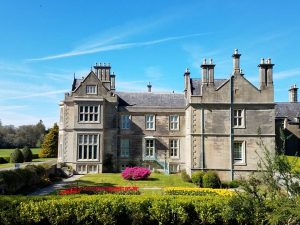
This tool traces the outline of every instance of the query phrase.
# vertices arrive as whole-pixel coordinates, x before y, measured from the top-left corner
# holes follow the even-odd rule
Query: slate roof
[[[79,88],[80,83],[84,80],[82,79],[74,79],[73,82],[72,87],[72,91],[74,91],[78,86]]]
[[[291,119],[294,118],[300,117],[300,102],[293,103],[289,102],[284,103],[282,102],[278,102],[280,103],[276,103],[275,108],[275,117],[286,117]]]
[[[191,85],[192,95],[202,95],[201,90],[202,79],[197,79],[193,78],[192,80],[191,78]],[[219,87],[229,79],[215,79],[214,81],[216,89]]]
[[[185,107],[185,103],[184,94],[172,93],[156,93],[150,92],[152,93],[146,92],[135,93],[125,92],[116,92],[116,93],[119,97],[119,105],[121,106],[152,107],[173,108],[183,108]]]

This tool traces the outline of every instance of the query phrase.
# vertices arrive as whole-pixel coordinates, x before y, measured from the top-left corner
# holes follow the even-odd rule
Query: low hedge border
[[[165,188],[164,189],[164,193],[168,195],[187,195],[200,196],[211,195],[230,196],[234,195],[234,192],[230,190],[224,189],[203,188],[193,188],[175,187],[167,187]]]

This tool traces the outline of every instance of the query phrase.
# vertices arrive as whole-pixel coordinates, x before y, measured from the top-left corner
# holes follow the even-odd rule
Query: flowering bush
[[[108,193],[121,194],[139,194],[139,192],[138,187],[128,187],[112,186],[108,186],[104,187],[100,186],[87,186],[83,187],[73,187],[59,191],[59,195],[79,194],[104,194]]]
[[[231,196],[235,193],[234,192],[226,189],[222,189],[204,188],[191,188],[173,187],[167,187],[165,188],[164,189],[164,193],[170,195],[196,195],[200,196],[207,195],[216,195],[227,196]]]
[[[149,169],[142,167],[126,167],[126,168],[121,174],[124,179],[129,180],[144,180],[148,178],[150,176],[151,172]]]

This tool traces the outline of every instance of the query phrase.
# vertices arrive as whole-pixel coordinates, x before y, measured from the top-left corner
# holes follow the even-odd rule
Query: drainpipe
[[[233,106],[234,98],[233,100],[234,80],[234,76],[231,76],[230,79],[230,142],[229,146],[230,164],[230,170],[231,180],[235,179],[234,178],[233,167],[233,150],[232,152],[233,146],[234,135],[233,128]]]
[[[204,135],[205,131],[204,124],[204,108],[202,108],[202,116],[201,120],[202,120],[201,126],[201,130],[202,136],[201,135],[202,140],[201,153],[200,165],[202,169],[202,171],[203,171],[205,167],[204,163],[205,165],[204,156],[204,151],[205,145],[204,143],[205,139]]]

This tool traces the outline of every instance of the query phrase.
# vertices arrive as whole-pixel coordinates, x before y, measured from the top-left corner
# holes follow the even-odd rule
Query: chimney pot
[[[206,58],[203,59],[203,63],[205,66],[206,62]]]
[[[148,87],[148,91],[150,94],[152,86],[150,82],[149,83],[147,86]]]
[[[234,52],[234,54],[238,54],[238,49],[235,49]]]
[[[189,73],[189,68],[186,68],[186,69],[185,73]]]
[[[264,60],[264,58],[261,58],[261,62],[259,63],[264,64],[265,63]]]
[[[210,64],[213,64],[213,59],[210,59]]]

